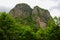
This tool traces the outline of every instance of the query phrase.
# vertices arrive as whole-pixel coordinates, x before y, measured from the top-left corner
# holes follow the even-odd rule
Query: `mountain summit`
[[[23,23],[26,24],[28,24],[29,23],[27,19],[27,18],[31,19],[30,18],[37,24],[35,25],[38,25],[44,28],[46,27],[47,23],[50,19],[51,16],[48,10],[40,8],[41,7],[36,6],[32,9],[28,4],[23,3],[19,4],[18,4],[9,12],[15,19],[16,17],[22,19],[23,20],[27,20]]]

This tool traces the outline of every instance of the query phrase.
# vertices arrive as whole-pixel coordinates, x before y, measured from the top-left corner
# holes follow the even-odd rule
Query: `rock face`
[[[20,17],[22,19],[29,17],[30,17],[35,21],[36,25],[38,25],[44,28],[46,27],[47,23],[49,20],[51,16],[48,10],[43,9],[38,7],[39,6],[35,6],[33,10],[29,5],[23,3],[21,4],[17,4],[10,12],[11,15],[16,18],[16,17]]]
[[[31,13],[32,10],[29,5],[22,3],[24,4],[18,4],[14,7],[16,8],[13,8],[10,12],[13,17],[17,17],[24,18],[31,16],[32,11]]]
[[[46,27],[47,23],[49,20],[51,16],[50,15],[49,11],[38,7],[39,6],[35,6],[32,12],[33,20],[35,20],[37,24],[38,25],[42,26],[44,29]]]

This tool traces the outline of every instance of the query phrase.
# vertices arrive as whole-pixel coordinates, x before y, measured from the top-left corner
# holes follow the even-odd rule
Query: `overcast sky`
[[[32,9],[34,6],[38,6],[42,8],[47,9],[51,12],[49,13],[54,17],[55,16],[59,17],[57,16],[60,16],[60,0],[0,0],[0,11],[4,11],[9,12],[16,4],[21,3],[26,3],[31,6]]]

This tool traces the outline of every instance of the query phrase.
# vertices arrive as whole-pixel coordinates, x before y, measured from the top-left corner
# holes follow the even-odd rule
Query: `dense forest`
[[[22,24],[24,20],[20,21],[19,22],[19,18],[14,18],[8,13],[4,12],[0,12],[0,40],[60,40],[60,16],[59,18],[57,17],[51,18],[48,22],[47,27],[44,29],[40,28],[31,22],[33,20],[30,20],[30,24],[28,25],[24,25]],[[29,19],[28,17],[27,19]]]

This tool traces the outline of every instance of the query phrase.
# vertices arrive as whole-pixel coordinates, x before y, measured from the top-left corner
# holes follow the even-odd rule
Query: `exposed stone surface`
[[[21,4],[17,4],[10,12],[10,14],[14,17],[18,17],[23,18],[32,17],[32,18],[36,23],[36,25],[39,25],[44,28],[46,27],[47,23],[49,20],[51,16],[48,10],[43,9],[37,6],[33,7],[35,8],[33,9],[28,5],[23,3]],[[25,21],[25,23],[26,23],[26,22]]]
[[[46,27],[47,23],[49,20],[51,16],[48,10],[43,9],[37,6],[35,6],[32,12],[32,16],[33,20],[35,20],[37,24],[43,27],[43,28]]]
[[[29,5],[22,3],[23,4],[18,4],[14,7],[16,8],[13,8],[10,12],[13,17],[17,17],[24,18],[31,16],[32,11],[31,13],[32,10]]]
[[[38,7],[37,5],[36,7],[34,7],[32,14],[33,14],[33,18],[36,17],[34,18],[39,17],[41,21],[46,22],[49,20],[50,16],[50,15],[49,11]]]

